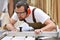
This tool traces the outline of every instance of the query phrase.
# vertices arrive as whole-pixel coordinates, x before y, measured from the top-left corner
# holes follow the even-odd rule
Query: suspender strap
[[[36,23],[35,16],[34,17],[34,12],[36,8],[34,8],[32,12],[32,15],[34,23]]]
[[[25,22],[26,22],[25,18],[24,21]]]

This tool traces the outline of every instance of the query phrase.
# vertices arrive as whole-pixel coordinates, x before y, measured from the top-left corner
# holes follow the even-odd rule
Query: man
[[[15,9],[16,12],[13,14],[12,18],[10,19],[10,23],[9,24],[7,24],[7,29],[12,31],[19,31],[14,27],[14,25],[16,23],[17,20],[24,21],[29,24],[29,25],[33,27],[34,26],[35,29],[35,33],[38,33],[42,31],[52,31],[53,29],[55,29],[55,24],[50,20],[50,17],[42,11],[41,9],[34,7],[28,5],[28,3],[24,1],[20,1],[16,4],[16,8]],[[40,24],[44,24],[40,26],[37,25],[37,27],[35,25],[38,24],[40,25]],[[30,23],[32,23],[30,24]],[[37,23],[35,24],[35,23]],[[34,24],[33,24],[34,23]]]

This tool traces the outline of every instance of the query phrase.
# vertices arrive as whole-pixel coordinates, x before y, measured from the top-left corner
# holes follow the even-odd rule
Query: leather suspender
[[[34,8],[32,12],[32,15],[34,23],[36,23],[36,18],[35,20],[34,12],[36,8]]]

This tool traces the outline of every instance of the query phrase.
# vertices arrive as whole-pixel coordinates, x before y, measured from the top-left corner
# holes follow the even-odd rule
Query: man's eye
[[[15,12],[18,14],[24,14],[26,12]]]
[[[22,13],[26,13],[24,12],[19,12]]]
[[[15,12],[18,13],[20,12]]]

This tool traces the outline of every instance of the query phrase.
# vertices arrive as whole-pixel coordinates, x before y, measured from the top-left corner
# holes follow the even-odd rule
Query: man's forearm
[[[55,29],[55,24],[51,23],[53,24],[49,24],[42,28],[41,29],[41,30],[46,31],[53,31],[51,30]]]

